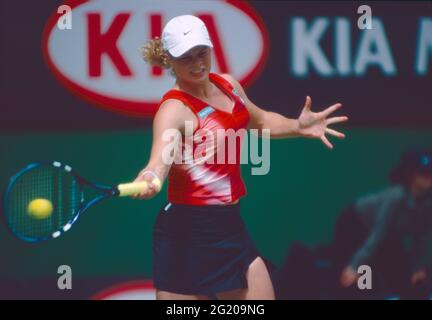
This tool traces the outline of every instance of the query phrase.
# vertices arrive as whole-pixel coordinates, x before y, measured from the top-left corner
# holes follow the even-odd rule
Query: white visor
[[[210,39],[208,31],[203,21],[196,17],[191,15],[184,15],[173,18],[169,21],[162,32],[162,41],[164,49],[168,51],[172,57],[177,58],[196,46],[206,46],[212,48],[214,47]]]

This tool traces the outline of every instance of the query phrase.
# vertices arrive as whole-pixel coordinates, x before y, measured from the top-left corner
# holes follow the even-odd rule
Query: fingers
[[[307,95],[304,107],[304,109],[310,110],[311,109],[312,101],[309,95],[308,97]]]
[[[339,116],[341,117],[335,117],[327,119],[326,122],[327,125],[338,123],[344,122],[348,121],[348,117],[344,116]]]
[[[155,178],[151,181],[150,185],[158,192],[160,191],[162,186],[161,187],[161,182],[159,178]]]
[[[321,139],[324,144],[330,149],[333,149],[333,145],[330,142],[326,137],[324,134],[320,139]]]
[[[145,177],[139,176],[134,182],[148,181],[147,182],[147,186],[145,189],[138,193],[131,195],[130,198],[135,199],[149,199],[155,196],[161,189],[161,184],[160,179],[156,178],[152,180],[148,177],[143,178]]]
[[[156,174],[156,173],[150,170],[142,170],[137,177],[134,182],[147,182],[146,186],[147,186],[145,189],[140,191],[140,192],[130,196],[133,199],[149,199],[153,197],[161,190],[162,184],[159,178]]]
[[[342,107],[342,104],[338,103],[336,104],[335,104],[329,107],[320,113],[325,117],[325,118],[332,113],[341,107]]]
[[[132,196],[130,196],[134,199],[149,199],[156,195],[157,194],[157,190],[149,185],[149,186],[146,190]]]
[[[338,131],[328,128],[325,129],[326,133],[327,133],[338,138],[344,139],[345,138],[345,134],[342,133]]]
[[[137,198],[140,199],[149,199],[156,195],[160,190],[160,183],[158,186],[158,179],[154,179],[154,180],[148,183],[148,187],[144,190],[138,194],[137,193]]]

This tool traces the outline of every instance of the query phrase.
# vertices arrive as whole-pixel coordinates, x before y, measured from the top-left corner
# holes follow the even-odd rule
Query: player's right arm
[[[197,122],[196,118],[188,107],[185,106],[181,101],[173,99],[168,99],[162,103],[154,117],[153,126],[153,138],[150,156],[148,163],[139,173],[134,182],[146,181],[150,184],[148,189],[134,196],[134,198],[145,199],[149,199],[155,196],[160,190],[168,174],[175,157],[178,145],[185,131],[186,121],[193,123],[195,129]],[[156,177],[162,182],[160,187],[153,184],[152,181]]]

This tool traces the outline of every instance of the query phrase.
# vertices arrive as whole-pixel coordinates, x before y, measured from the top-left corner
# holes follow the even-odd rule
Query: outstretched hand
[[[343,104],[338,103],[331,106],[320,112],[315,113],[311,111],[312,99],[307,95],[305,104],[303,109],[298,119],[299,125],[299,134],[302,136],[312,138],[319,138],[328,148],[332,149],[334,147],[327,138],[325,134],[329,134],[336,137],[341,139],[346,138],[344,134],[338,131],[328,128],[328,125],[347,121],[348,117],[344,116],[340,116],[336,117],[328,118],[330,114],[339,109]]]

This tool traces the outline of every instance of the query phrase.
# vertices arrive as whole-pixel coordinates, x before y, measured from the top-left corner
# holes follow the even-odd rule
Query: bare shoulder
[[[224,73],[226,74],[220,74],[221,78],[222,77],[229,82],[235,87],[238,88],[242,86],[239,83],[232,75],[228,74]]]
[[[167,99],[161,104],[157,112],[157,113],[176,112],[181,112],[185,107],[183,102],[177,99]]]
[[[174,115],[178,116],[191,114],[191,112],[190,108],[186,106],[183,102],[177,99],[166,99],[160,106],[157,113]]]
[[[163,123],[170,127],[174,127],[179,128],[183,127],[185,121],[193,119],[193,114],[189,108],[181,101],[176,99],[166,99],[160,106],[154,118],[156,122]]]
[[[249,104],[249,100],[245,91],[241,84],[231,75],[229,74],[220,74],[220,76],[227,80],[229,82],[230,82],[240,95],[246,102],[246,106],[247,105]]]

